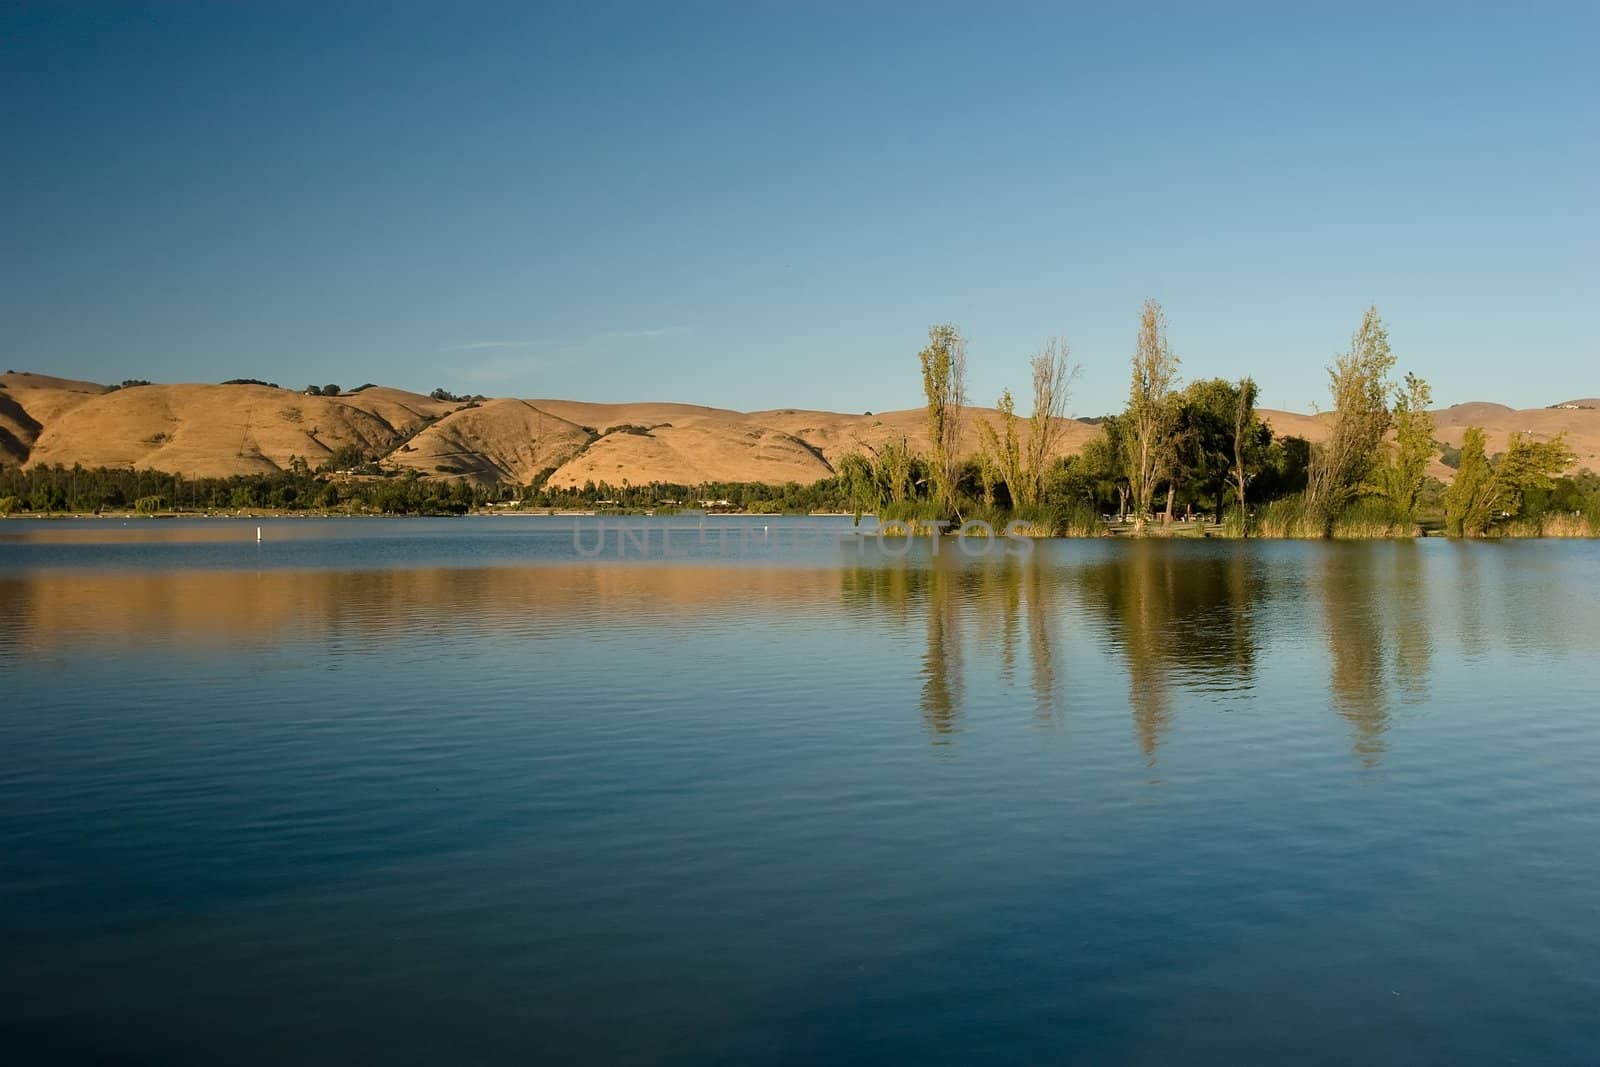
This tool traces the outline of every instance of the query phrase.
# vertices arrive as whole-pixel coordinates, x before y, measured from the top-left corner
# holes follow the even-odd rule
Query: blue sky
[[[1400,365],[1432,380],[1440,403],[1485,399],[1529,407],[1600,393],[1597,176],[1600,172],[1600,6],[1341,6],[1306,14],[1265,6],[861,5],[733,4],[434,6],[8,4],[0,13],[0,211],[0,365],[95,379],[334,381],[598,400],[680,400],[743,408],[894,409],[920,402],[915,355],[931,322],[956,321],[969,336],[973,400],[1025,384],[1027,356],[1050,334],[1065,334],[1084,367],[1074,413],[1095,414],[1121,406],[1141,300],[1162,300],[1186,377],[1256,375],[1267,406],[1303,409],[1326,398],[1324,367],[1373,302],[1385,315]]]

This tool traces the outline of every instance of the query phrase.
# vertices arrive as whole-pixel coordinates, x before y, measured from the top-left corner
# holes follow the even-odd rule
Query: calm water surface
[[[683,519],[630,533],[565,519],[298,521],[237,522],[0,522],[0,1059],[7,1063],[570,1062],[1596,1063],[1600,1056],[1600,545],[1055,542],[983,556],[847,540],[784,520]]]

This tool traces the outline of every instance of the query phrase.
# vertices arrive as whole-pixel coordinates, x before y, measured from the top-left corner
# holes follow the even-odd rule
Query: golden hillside
[[[39,425],[25,459],[28,465],[54,464],[154,469],[201,477],[268,472],[285,468],[295,456],[317,466],[340,448],[351,444],[373,454],[387,454],[417,430],[458,406],[397,390],[377,388],[334,399],[257,385],[148,385],[114,390],[28,375],[6,375],[0,382],[28,418]]]
[[[398,468],[414,470],[428,477],[464,477],[488,484],[503,482],[529,485],[541,472],[563,465],[589,445],[593,435],[581,427],[521,400],[499,399],[457,409],[420,431],[416,436],[387,455],[387,461]]]
[[[26,373],[8,372],[0,377],[0,463],[20,464],[26,461],[45,423],[54,421],[75,406],[107,392],[108,387],[92,383]]]
[[[925,439],[922,408],[857,415],[792,408],[745,412],[674,403],[597,404],[549,399],[496,399],[479,402],[446,401],[383,386],[327,398],[263,385],[150,385],[119,388],[34,374],[0,375],[0,464],[76,464],[164,470],[191,476],[228,476],[284,469],[296,456],[321,467],[341,448],[352,447],[391,470],[486,483],[528,484],[547,471],[553,487],[580,486],[585,482],[698,484],[711,481],[810,482],[829,476],[842,456],[853,451],[872,452],[901,437],[917,452]],[[1563,432],[1580,468],[1600,469],[1600,402],[1581,400],[1546,409],[1518,410],[1490,403],[1463,404],[1435,411],[1438,439],[1458,447],[1468,426],[1484,428],[1491,452],[1502,450],[1512,432],[1530,432],[1543,440]],[[1263,416],[1278,434],[1323,440],[1329,417],[1263,409]],[[1099,432],[1090,423],[1062,422],[1057,455],[1073,454]],[[993,409],[970,408],[963,447],[970,454],[978,445],[977,419],[999,420]],[[1435,459],[1430,472],[1446,480],[1454,473]]]

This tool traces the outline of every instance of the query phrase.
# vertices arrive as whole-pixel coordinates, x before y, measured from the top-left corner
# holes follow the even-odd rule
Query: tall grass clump
[[[1286,539],[1315,539],[1324,536],[1324,528],[1308,511],[1303,494],[1273,500],[1261,509],[1257,518],[1256,533],[1259,537]]]
[[[1007,525],[1015,516],[1006,508],[994,505],[988,506],[977,506],[970,508],[963,513],[964,521],[968,522],[979,521],[985,523],[998,534],[1002,534]],[[980,530],[972,530],[970,535],[983,536]]]
[[[912,499],[888,504],[880,510],[879,517],[881,523],[896,521],[912,524],[930,522],[948,518],[947,514],[936,501],[925,499]]]
[[[1010,512],[1004,512],[992,519],[987,519],[997,532],[1004,533],[1011,523],[1023,524],[1013,528],[1013,534],[1019,533],[1024,536],[1039,538],[1065,536],[1060,508],[1036,504],[1017,508]]]
[[[1224,516],[1220,535],[1225,538],[1241,539],[1250,535],[1250,521],[1246,513],[1236,506],[1228,508]]]
[[[1071,538],[1088,538],[1109,536],[1108,526],[1094,508],[1080,501],[1060,510],[1054,524],[1059,535]]]
[[[1337,539],[1371,539],[1408,538],[1417,536],[1419,530],[1415,523],[1397,518],[1390,504],[1386,501],[1374,498],[1364,498],[1356,501],[1346,507],[1334,518],[1330,535]]]
[[[1588,513],[1550,512],[1536,518],[1520,519],[1507,523],[1503,530],[1504,536],[1518,538],[1592,538],[1600,535],[1600,527]]]

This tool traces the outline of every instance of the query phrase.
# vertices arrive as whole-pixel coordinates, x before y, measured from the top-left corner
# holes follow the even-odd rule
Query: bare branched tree
[[[1049,461],[1060,435],[1067,412],[1071,386],[1082,368],[1070,360],[1070,348],[1063,337],[1050,338],[1031,361],[1033,393],[1033,409],[1030,418],[1030,432],[1023,464],[1024,506],[1035,506],[1042,500]]]
[[[1255,411],[1258,388],[1252,377],[1245,377],[1238,381],[1232,441],[1233,457],[1232,475],[1236,492],[1240,521],[1244,530],[1248,533],[1248,524],[1246,520],[1246,491],[1249,478],[1247,463],[1250,433],[1258,420]]]
[[[980,449],[990,456],[1011,497],[1012,507],[1025,509],[1037,506],[1043,497],[1050,456],[1059,438],[1069,399],[1071,385],[1080,368],[1070,361],[1070,348],[1059,336],[1048,341],[1030,361],[1033,393],[1033,410],[1029,418],[1027,440],[1023,441],[1019,433],[1014,401],[1008,388],[997,401],[1001,427],[998,433],[988,421],[979,422]]]

